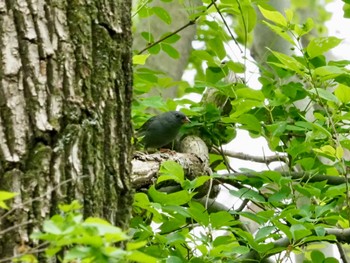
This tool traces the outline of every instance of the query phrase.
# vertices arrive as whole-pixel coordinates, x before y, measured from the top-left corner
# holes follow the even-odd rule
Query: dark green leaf
[[[311,257],[312,261],[316,263],[317,262],[323,262],[323,261],[325,258],[324,254],[320,251],[316,250],[313,250],[311,253]]]

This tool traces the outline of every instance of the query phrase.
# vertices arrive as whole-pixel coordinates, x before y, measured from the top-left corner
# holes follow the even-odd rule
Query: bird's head
[[[191,122],[189,118],[184,114],[181,112],[176,111],[172,111],[172,113],[175,118],[178,122],[183,124],[185,123],[189,123]]]

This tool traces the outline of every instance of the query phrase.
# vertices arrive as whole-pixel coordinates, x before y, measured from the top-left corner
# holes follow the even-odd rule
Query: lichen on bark
[[[30,247],[29,235],[35,229],[39,229],[44,219],[57,212],[57,205],[77,199],[84,205],[84,216],[100,216],[119,226],[126,227],[129,218],[132,196],[130,183],[131,143],[131,116],[130,112],[132,91],[131,50],[131,1],[120,0],[107,2],[98,0],[92,1],[73,0],[69,1],[16,1],[6,0],[4,6],[0,5],[0,154],[0,182],[4,189],[20,193],[12,202],[14,210],[1,222],[0,231],[9,227],[18,226],[6,234],[7,242],[0,242],[0,258],[11,257],[18,246],[25,244]]]

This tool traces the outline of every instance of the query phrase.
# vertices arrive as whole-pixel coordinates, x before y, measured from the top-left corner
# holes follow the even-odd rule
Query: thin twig
[[[17,224],[11,227],[9,227],[0,232],[0,237],[6,233],[19,227],[30,224],[34,221],[30,220],[28,221],[27,221],[23,223]]]
[[[213,5],[213,2],[211,2],[201,14],[197,16],[193,19],[191,20],[186,24],[182,26],[173,32],[168,35],[167,35],[156,41],[155,42],[148,45],[145,48],[138,52],[138,56],[139,55],[146,51],[152,47],[160,43],[174,35],[181,31],[189,26],[194,25],[199,18],[204,14],[205,14],[208,9]]]
[[[1,220],[3,219],[10,214],[20,208],[24,207],[24,205],[31,203],[35,201],[37,201],[49,194],[63,185],[73,180],[73,178],[70,178],[58,184],[58,185],[47,191],[43,194],[33,199],[28,199],[30,200],[20,203],[20,205],[18,206],[13,208],[1,216],[0,219]],[[80,176],[80,178],[84,178],[88,176]]]
[[[288,160],[286,156],[279,155],[269,156],[262,156],[264,157],[259,156],[255,156],[240,152],[235,152],[228,150],[222,150],[222,152],[221,152],[215,147],[213,147],[211,152],[217,154],[223,154],[229,157],[235,158],[243,160],[251,161],[260,163],[264,163],[269,164],[272,162],[276,162],[280,161],[281,162],[288,163]]]
[[[215,2],[215,0],[212,0],[212,4],[213,4],[216,10],[220,16],[223,22],[231,37],[233,41],[234,41],[241,53],[243,53],[243,51],[240,47],[235,37],[234,37],[232,32],[226,21],[218,7]],[[243,17],[242,19],[244,21]],[[241,15],[243,16],[243,14]]]
[[[243,211],[243,210],[249,202],[249,199],[244,199],[241,204],[237,209],[235,209],[236,212],[240,212]]]

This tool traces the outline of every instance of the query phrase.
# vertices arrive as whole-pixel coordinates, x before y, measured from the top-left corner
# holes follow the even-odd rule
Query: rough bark
[[[131,53],[131,0],[95,1],[73,0],[67,1],[53,0],[49,1],[13,0],[0,1],[0,183],[1,189],[19,193],[11,205],[13,209],[5,217],[1,217],[0,231],[16,226],[13,231],[9,231],[0,238],[0,258],[12,256],[20,245],[30,245],[29,236],[33,230],[38,229],[45,218],[57,212],[57,204],[78,199],[84,206],[84,216],[101,216],[122,227],[127,225],[132,201],[129,181],[131,154],[130,140],[132,132],[130,124],[130,112],[132,88]]]
[[[171,160],[180,164],[184,170],[186,178],[192,180],[197,177],[203,175],[210,175],[211,173],[209,166],[209,152],[206,145],[199,137],[193,136],[186,136],[181,142],[178,148],[179,152],[171,152],[148,154],[140,152],[136,152],[132,161],[132,170],[131,181],[134,188],[139,189],[143,187],[148,186],[154,182],[158,175],[160,167],[163,161]]]

